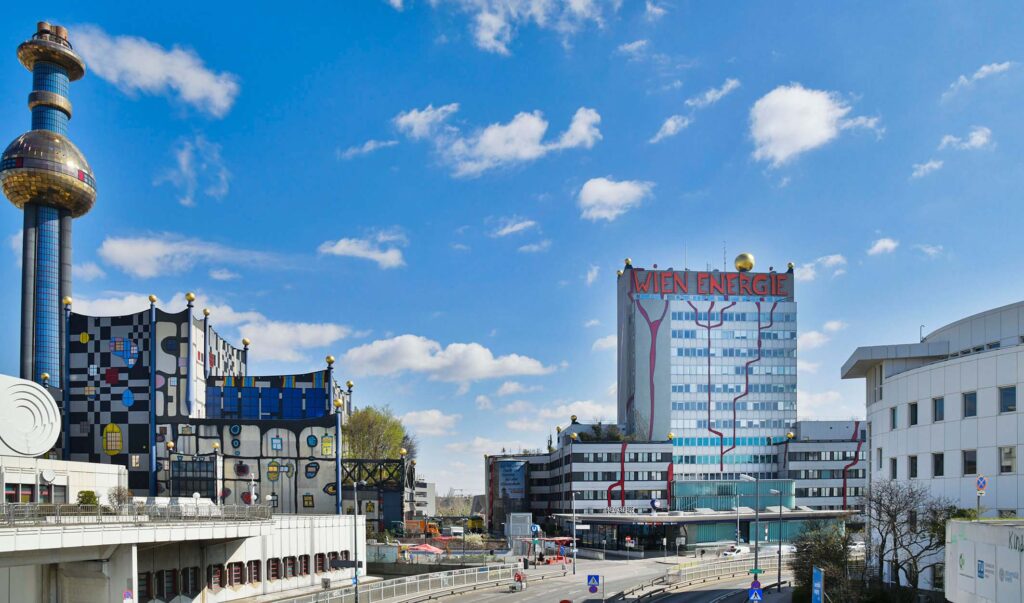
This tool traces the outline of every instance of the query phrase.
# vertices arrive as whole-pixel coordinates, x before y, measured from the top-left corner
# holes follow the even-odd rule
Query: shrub
[[[77,505],[98,505],[99,501],[94,491],[90,490],[83,490],[78,493],[77,498]]]

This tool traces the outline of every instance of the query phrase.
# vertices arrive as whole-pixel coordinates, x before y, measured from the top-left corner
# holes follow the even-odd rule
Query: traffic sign
[[[593,586],[593,585],[589,587],[589,592],[592,593],[592,594],[597,592],[598,588],[597,586]]]
[[[986,492],[983,490],[978,490],[977,492],[977,496],[980,497],[982,497],[986,495]]]
[[[748,573],[752,574],[757,575],[764,573],[764,570],[759,568],[754,568],[748,571]]]
[[[600,586],[600,575],[588,575],[587,582],[588,586],[595,587]]]
[[[588,524],[578,524],[574,527],[577,531],[581,531],[590,530],[591,526]]]
[[[752,581],[750,589],[760,589],[761,587],[761,583],[756,579]]]
[[[562,544],[559,548],[559,554],[562,556],[566,555],[565,554],[565,546],[563,545]]]
[[[759,602],[763,601],[763,592],[761,589],[757,589],[751,588],[748,594],[748,601],[755,601]]]
[[[539,532],[541,527],[537,524],[532,524],[531,527],[531,532],[535,534]]]
[[[987,487],[987,478],[983,475],[978,475],[976,482],[976,486],[978,491],[984,491]]]

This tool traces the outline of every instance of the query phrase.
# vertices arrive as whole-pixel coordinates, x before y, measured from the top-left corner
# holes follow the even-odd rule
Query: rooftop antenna
[[[923,330],[925,326],[926,325],[920,325],[919,328],[919,338],[920,342],[924,342]]]
[[[727,248],[726,243],[727,242],[723,241],[723,272],[727,271]]]

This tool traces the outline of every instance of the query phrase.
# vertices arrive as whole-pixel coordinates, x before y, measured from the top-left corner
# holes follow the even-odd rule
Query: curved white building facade
[[[961,508],[973,508],[978,503],[977,484],[979,474],[987,479],[986,495],[980,500],[983,517],[1024,516],[1024,486],[1020,463],[1024,448],[1024,344],[1024,301],[966,317],[928,334],[920,343],[858,347],[842,367],[843,379],[864,378],[868,426],[869,480],[918,480],[929,487],[935,496],[947,498]],[[922,586],[934,585],[933,576],[922,576]]]

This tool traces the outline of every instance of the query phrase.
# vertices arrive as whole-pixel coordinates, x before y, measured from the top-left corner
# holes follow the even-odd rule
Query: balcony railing
[[[235,522],[266,521],[271,518],[272,508],[261,505],[229,505],[218,507],[213,505],[165,504],[86,505],[70,504],[23,503],[0,503],[0,527],[95,524],[99,523],[122,524],[134,524],[208,522],[212,521]]]

